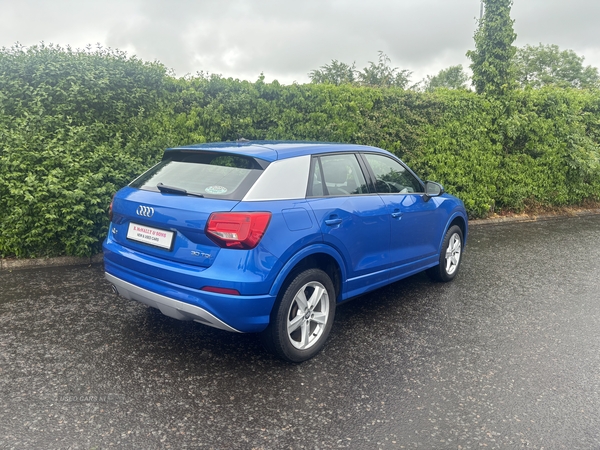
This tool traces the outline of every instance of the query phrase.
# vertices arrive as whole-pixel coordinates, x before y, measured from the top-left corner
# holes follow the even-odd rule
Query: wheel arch
[[[467,245],[466,244],[468,229],[467,221],[462,215],[458,214],[453,217],[449,223],[447,227],[445,232],[453,226],[456,225],[461,229],[463,236],[463,245]]]
[[[465,215],[460,212],[461,211],[457,211],[453,214],[452,214],[445,227],[441,235],[440,240],[438,244],[438,253],[441,251],[445,236],[448,231],[452,226],[457,225],[461,229],[463,236],[463,246],[467,245],[466,244],[468,229],[468,222]]]
[[[336,295],[336,302],[340,298],[342,286],[342,282],[346,279],[346,273],[342,258],[332,247],[323,244],[319,244],[305,249],[295,255],[286,263],[277,276],[270,290],[270,294],[274,296],[278,296],[298,273],[310,268],[317,268],[322,270],[328,274],[334,286]]]

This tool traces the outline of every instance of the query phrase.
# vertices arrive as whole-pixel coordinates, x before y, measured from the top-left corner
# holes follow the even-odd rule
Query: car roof
[[[208,143],[169,148],[165,151],[187,150],[210,151],[249,156],[271,162],[277,160],[313,154],[356,151],[381,153],[391,155],[391,153],[375,147],[352,144],[307,141],[234,141],[228,142]]]

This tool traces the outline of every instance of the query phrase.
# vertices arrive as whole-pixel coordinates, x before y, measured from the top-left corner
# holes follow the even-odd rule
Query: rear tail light
[[[109,221],[112,222],[113,216],[113,206],[114,198],[116,194],[113,194],[112,199],[111,197],[111,202],[110,202],[108,211]]]
[[[220,212],[216,213],[212,213],[207,222],[205,231],[207,236],[222,248],[251,249],[257,246],[265,232],[270,221],[271,213],[267,212]]]

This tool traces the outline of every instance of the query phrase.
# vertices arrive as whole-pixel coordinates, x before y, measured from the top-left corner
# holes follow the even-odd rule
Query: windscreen
[[[241,200],[261,174],[263,169],[259,163],[253,158],[239,155],[224,155],[223,153],[190,151],[167,151],[161,162],[133,181],[130,186],[135,188],[158,192],[157,184],[161,183],[166,186],[184,190],[190,194],[203,196],[207,198],[215,198]]]

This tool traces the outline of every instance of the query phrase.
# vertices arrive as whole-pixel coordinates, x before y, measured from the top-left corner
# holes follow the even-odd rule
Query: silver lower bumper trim
[[[209,312],[200,307],[152,292],[134,285],[108,273],[105,273],[105,277],[116,289],[119,295],[131,300],[135,300],[151,307],[157,308],[164,314],[175,319],[187,321],[191,320],[217,328],[232,332],[240,332],[222,321]]]

